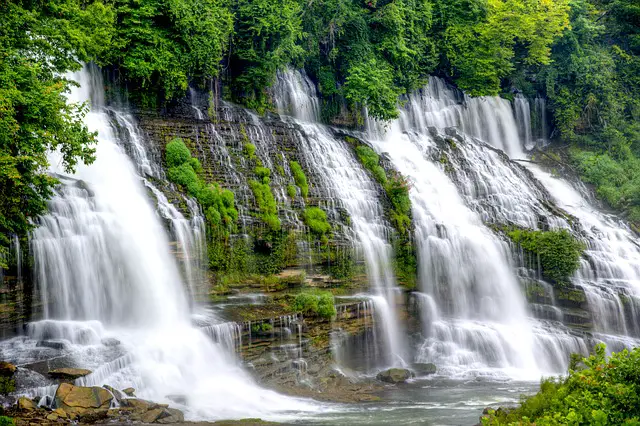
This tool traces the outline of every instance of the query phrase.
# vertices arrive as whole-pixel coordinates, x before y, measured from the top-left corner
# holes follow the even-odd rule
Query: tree
[[[11,235],[25,236],[32,227],[34,218],[46,211],[46,202],[58,180],[48,175],[47,152],[56,150],[61,153],[63,167],[70,173],[79,160],[88,163],[93,161],[95,135],[87,129],[82,120],[87,109],[86,105],[68,104],[65,95],[73,83],[63,76],[69,71],[79,69],[82,61],[87,61],[100,55],[108,45],[111,35],[113,15],[110,9],[97,1],[81,8],[81,2],[74,0],[3,2],[0,6],[0,18],[3,22],[0,31],[0,250],[5,251]]]

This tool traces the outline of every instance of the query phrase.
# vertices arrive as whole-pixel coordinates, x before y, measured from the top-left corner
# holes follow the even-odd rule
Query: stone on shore
[[[413,372],[407,369],[399,368],[390,368],[390,369],[382,371],[377,375],[377,379],[384,382],[389,383],[397,384],[398,383],[403,383],[410,378],[414,376]]]

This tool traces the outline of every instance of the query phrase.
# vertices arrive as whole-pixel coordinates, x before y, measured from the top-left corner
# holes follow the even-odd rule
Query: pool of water
[[[484,408],[490,406],[495,407],[516,405],[523,394],[529,395],[538,391],[540,382],[470,380],[466,381],[435,378],[433,379],[418,379],[385,391],[379,395],[383,400],[374,402],[328,406],[326,411],[298,420],[297,424],[346,425],[477,425]]]

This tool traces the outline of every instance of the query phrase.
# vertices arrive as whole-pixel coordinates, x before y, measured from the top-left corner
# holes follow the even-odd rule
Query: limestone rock
[[[414,375],[410,370],[401,368],[390,368],[390,369],[382,371],[376,376],[378,380],[389,383],[404,383],[408,379],[414,376]]]
[[[122,392],[131,397],[135,397],[135,389],[130,387],[125,389]]]
[[[9,377],[13,376],[17,369],[18,368],[14,365],[10,363],[4,361],[0,361],[0,376],[5,377]]]
[[[180,423],[184,422],[184,415],[182,411],[175,409],[169,408],[165,408],[162,413],[160,417],[155,421],[158,423],[165,424],[169,424]]]
[[[61,368],[52,370],[47,373],[53,378],[67,380],[74,380],[78,378],[83,377],[91,373],[91,371],[86,369],[70,368]]]
[[[30,411],[35,410],[37,407],[34,401],[26,397],[20,397],[17,402],[18,408],[19,410]]]
[[[148,411],[141,416],[141,421],[145,423],[152,423],[159,419],[162,414],[163,414],[164,410],[164,408],[156,408]]]
[[[134,412],[142,413],[147,411],[153,408],[155,408],[156,404],[150,401],[145,400],[137,398],[127,398],[120,401],[123,406],[132,408]]]
[[[58,388],[55,395],[55,400],[56,406],[66,412],[70,418],[75,418],[80,415],[98,419],[106,416],[106,411],[110,406],[113,396],[105,389],[98,387],[79,387],[66,383],[62,383]]]
[[[431,363],[416,363],[412,365],[413,370],[419,375],[426,375],[435,374],[437,370],[437,368],[435,364]]]

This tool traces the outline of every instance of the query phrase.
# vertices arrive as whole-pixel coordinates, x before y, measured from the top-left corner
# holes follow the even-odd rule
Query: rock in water
[[[86,369],[66,368],[61,368],[49,371],[48,373],[52,378],[68,380],[74,380],[78,378],[83,377],[91,373],[91,371]]]
[[[135,397],[135,389],[130,387],[129,388],[123,389],[122,392],[131,397]]]
[[[104,388],[96,387],[79,387],[66,383],[62,383],[58,388],[55,395],[55,399],[56,407],[65,411],[70,418],[75,418],[79,416],[90,418],[99,418],[106,417],[107,410],[110,406],[113,397],[111,393]]]
[[[390,368],[390,369],[382,371],[376,376],[378,380],[389,383],[404,383],[408,379],[414,376],[414,375],[410,370],[401,368]]]
[[[419,375],[426,375],[435,374],[437,370],[437,368],[435,364],[431,363],[416,363],[412,365],[413,370]]]
[[[0,361],[0,376],[5,377],[9,377],[13,376],[17,369],[18,368],[14,365],[10,363],[4,361]]]
[[[37,407],[35,403],[30,399],[26,397],[20,397],[17,402],[18,408],[19,410],[30,411],[35,410]]]

